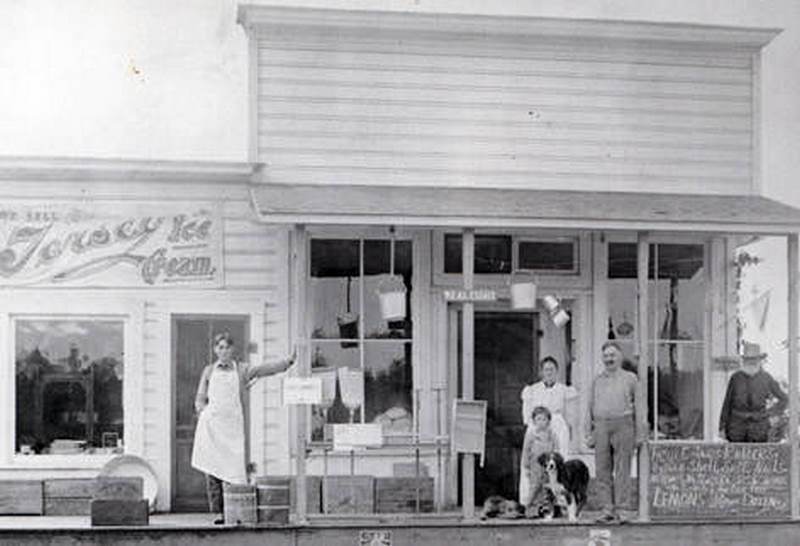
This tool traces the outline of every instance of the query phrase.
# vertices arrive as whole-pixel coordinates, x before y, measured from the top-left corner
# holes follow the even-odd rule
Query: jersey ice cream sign
[[[154,206],[131,206],[104,204],[84,207],[65,205],[24,206],[0,209],[0,286],[22,286],[26,285],[144,287],[186,285],[204,287],[219,287],[222,283],[222,235],[221,216],[216,206],[165,209]]]

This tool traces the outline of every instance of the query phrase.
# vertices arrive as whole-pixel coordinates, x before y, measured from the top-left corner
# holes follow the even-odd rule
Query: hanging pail
[[[543,301],[544,305],[548,312],[553,313],[558,309],[559,303],[556,297],[551,295],[547,295],[543,297]]]
[[[257,508],[256,487],[249,485],[238,485],[223,483],[223,495],[224,517],[226,524],[254,524],[257,520]]]
[[[379,298],[379,304],[382,318],[387,321],[393,321],[405,319],[406,313],[406,288],[401,275],[388,274],[390,275],[383,275],[378,284],[377,294]]]
[[[551,319],[556,327],[560,328],[569,322],[570,318],[569,314],[563,309],[560,309],[551,315]]]
[[[271,477],[265,476],[257,478],[257,499],[258,503],[257,514],[258,523],[276,525],[285,525],[289,523],[290,501],[290,489],[291,481],[289,477]]]
[[[512,283],[510,288],[511,298],[511,305],[512,309],[532,309],[536,307],[537,285],[532,282],[520,282],[516,283]]]
[[[342,339],[358,339],[358,314],[348,312],[341,315],[337,318],[337,321],[339,329],[339,337]],[[354,342],[341,342],[341,348],[351,348],[356,347],[359,345]]]
[[[383,319],[389,321],[399,320],[405,318],[406,314],[406,295],[405,291],[396,291],[392,292],[378,293],[381,313]]]

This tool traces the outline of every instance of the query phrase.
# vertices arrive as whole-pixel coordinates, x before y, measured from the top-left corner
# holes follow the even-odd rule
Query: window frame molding
[[[507,287],[516,274],[527,277],[535,276],[541,288],[554,289],[563,288],[590,289],[592,282],[592,232],[583,230],[528,230],[478,229],[475,235],[506,235],[511,237],[511,253],[512,261],[510,274],[475,274],[475,284],[479,287]],[[519,269],[519,242],[557,242],[574,241],[576,246],[575,253],[576,271],[535,270]],[[462,273],[444,273],[444,235],[449,234],[462,234],[459,230],[446,228],[434,230],[432,239],[433,285],[437,287],[462,286]]]
[[[8,290],[0,293],[0,345],[3,349],[0,365],[0,380],[5,386],[0,399],[0,405],[14,417],[0,421],[0,468],[19,469],[23,468],[72,469],[99,469],[115,454],[67,454],[21,455],[14,452],[16,427],[15,336],[16,321],[29,319],[48,320],[81,320],[104,319],[122,320],[123,324],[124,377],[123,382],[124,453],[142,454],[144,445],[144,372],[143,349],[144,303],[133,298],[115,297],[105,294],[95,294],[77,291],[53,290]]]
[[[423,349],[422,332],[420,323],[423,290],[426,294],[429,280],[425,279],[417,262],[420,248],[426,239],[424,230],[398,228],[393,232],[387,227],[374,227],[356,228],[320,226],[310,226],[307,232],[306,247],[307,264],[306,275],[302,280],[306,294],[306,309],[301,310],[309,337],[307,341],[309,349],[309,358],[313,352],[312,348],[316,344],[339,343],[341,339],[315,339],[310,336],[314,328],[313,301],[311,290],[311,240],[353,239],[359,242],[359,269],[363,273],[363,241],[376,240],[388,240],[407,241],[411,242],[412,270],[412,291],[411,308],[412,334],[410,338],[400,338],[387,340],[364,338],[364,329],[363,294],[359,298],[359,337],[348,341],[358,342],[360,369],[365,370],[365,356],[366,346],[370,343],[391,343],[399,346],[411,344],[412,396],[412,432],[422,424],[418,412],[420,408],[419,393],[424,387],[419,368]],[[305,439],[312,445],[317,446],[325,442],[312,441],[311,413],[312,407],[305,408],[309,425]],[[359,409],[361,419],[358,423],[363,422],[365,413],[366,391],[364,397],[364,405]],[[403,437],[411,434],[388,434],[384,433],[384,437]],[[358,290],[362,290],[360,279]]]
[[[712,375],[710,350],[715,344],[713,328],[708,328],[712,311],[704,302],[702,339],[689,341],[661,339],[660,337],[648,337],[648,347],[652,349],[655,355],[659,346],[677,342],[676,345],[694,345],[702,347],[703,360],[702,364],[703,392],[703,436],[702,440],[686,439],[672,439],[659,441],[713,441],[717,415],[711,415],[710,398],[710,386],[713,379]],[[608,288],[608,249],[611,244],[620,243],[636,243],[636,234],[628,232],[598,232],[597,244],[604,246],[603,259],[596,263],[597,273],[597,280],[603,283],[603,297],[598,299],[595,309],[595,320],[601,319],[595,326],[595,333],[599,342],[594,345],[598,347],[607,339],[607,324],[606,320],[609,315]],[[711,249],[716,233],[686,234],[670,232],[653,232],[648,240],[649,244],[657,246],[675,244],[696,245],[704,247],[703,261],[705,289],[705,300],[716,290],[718,281],[712,269],[714,256]],[[616,340],[625,344],[635,344],[635,337]],[[655,306],[648,303],[648,313],[655,313],[658,306],[657,301]],[[595,362],[601,363],[599,352],[593,358]],[[658,416],[657,411],[653,425],[658,428]],[[656,392],[648,392],[648,397],[657,396]],[[657,355],[654,364],[659,366]],[[594,373],[598,373],[602,368],[596,368]],[[658,384],[657,379],[654,383],[655,390]],[[648,279],[648,284],[656,279]]]

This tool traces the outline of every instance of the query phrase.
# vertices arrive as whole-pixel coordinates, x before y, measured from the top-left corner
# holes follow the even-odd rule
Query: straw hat
[[[762,352],[759,344],[747,342],[743,342],[742,351],[740,356],[743,361],[763,360],[767,357],[767,353]]]

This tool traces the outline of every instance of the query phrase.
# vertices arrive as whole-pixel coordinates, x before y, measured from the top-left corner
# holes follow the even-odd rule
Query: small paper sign
[[[481,455],[481,467],[483,462],[485,443],[485,438],[487,403],[482,400],[462,400],[458,399],[454,401],[452,421],[452,450],[457,453],[472,453]]]
[[[320,404],[322,397],[322,380],[318,377],[286,377],[283,381],[283,404],[286,405]]]
[[[380,447],[383,443],[382,424],[369,423],[371,424],[333,424],[333,449],[339,451],[347,451],[369,447]]]
[[[473,289],[469,290],[463,289],[449,289],[444,291],[444,299],[449,302],[459,302],[463,303],[468,302],[489,302],[497,300],[497,294],[495,290],[489,289]]]

